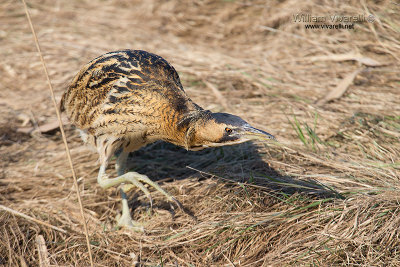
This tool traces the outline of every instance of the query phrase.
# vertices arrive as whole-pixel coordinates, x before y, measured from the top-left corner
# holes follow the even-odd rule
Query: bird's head
[[[275,139],[274,136],[266,132],[255,128],[239,117],[231,114],[223,113],[215,113],[207,112],[206,114],[190,121],[190,125],[187,130],[186,147],[189,150],[199,150],[210,147],[215,147],[238,144],[251,140],[258,140],[265,141],[271,139]]]

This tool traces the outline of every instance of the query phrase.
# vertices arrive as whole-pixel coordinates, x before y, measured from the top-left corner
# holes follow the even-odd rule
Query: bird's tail
[[[60,112],[64,112],[65,110],[65,101],[66,95],[65,92],[62,96],[62,97],[59,103],[58,107],[60,111]]]

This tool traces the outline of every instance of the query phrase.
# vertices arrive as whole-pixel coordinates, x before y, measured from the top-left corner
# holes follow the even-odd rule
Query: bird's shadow
[[[345,198],[334,190],[320,183],[316,180],[312,179],[305,180],[283,174],[270,166],[267,160],[275,155],[261,151],[268,151],[268,149],[260,149],[260,144],[249,142],[237,145],[206,149],[199,151],[189,151],[165,142],[157,142],[130,154],[128,161],[128,167],[132,170],[148,176],[153,180],[166,182],[168,181],[185,179],[191,177],[198,177],[198,179],[205,179],[204,177],[210,176],[220,178],[221,182],[232,183],[241,183],[245,185],[252,185],[275,194],[279,194],[292,195],[296,193],[305,194],[313,198],[325,199],[328,198]]]

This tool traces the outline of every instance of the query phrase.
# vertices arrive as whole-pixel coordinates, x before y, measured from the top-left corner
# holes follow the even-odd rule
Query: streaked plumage
[[[163,140],[191,150],[240,143],[254,138],[259,139],[274,138],[270,134],[254,128],[237,116],[224,113],[213,113],[198,106],[186,95],[176,71],[166,60],[154,54],[138,50],[124,50],[105,54],[93,60],[84,66],[76,76],[62,98],[60,105],[61,110],[66,112],[71,123],[81,130],[84,141],[96,147],[99,153],[101,166],[98,179],[101,186],[108,187],[122,183],[110,178],[104,173],[110,158],[117,150],[122,149],[122,156],[117,160],[119,168],[118,175],[130,178],[118,179],[125,183],[131,183],[137,186],[136,179],[150,184],[158,190],[162,190],[147,178],[135,173],[130,176],[124,173],[124,167],[128,152],[136,150],[145,145],[158,140]],[[139,186],[142,191],[149,195],[147,188]],[[175,200],[164,191],[162,192],[171,200]],[[114,180],[110,186],[109,180]]]

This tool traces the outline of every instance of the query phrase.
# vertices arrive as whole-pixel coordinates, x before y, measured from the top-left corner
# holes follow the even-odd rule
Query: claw
[[[174,202],[181,210],[184,210],[182,204],[163,189],[155,182],[149,179],[147,176],[138,174],[136,177],[138,181],[140,181],[146,183],[154,188],[165,196],[167,197],[167,198],[170,202]]]
[[[171,196],[171,202],[173,202],[177,205],[179,209],[183,211],[184,210],[183,206],[178,200]]]

